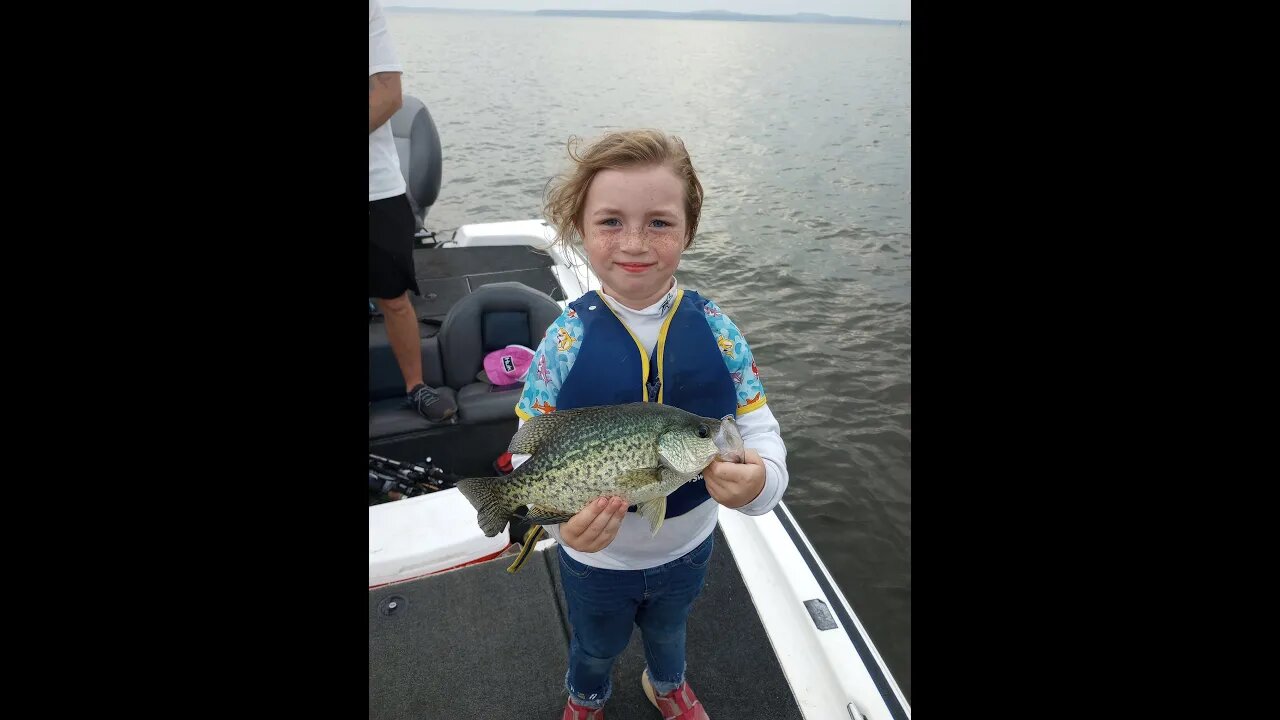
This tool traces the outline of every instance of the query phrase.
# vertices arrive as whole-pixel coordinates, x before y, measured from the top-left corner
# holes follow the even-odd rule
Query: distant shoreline
[[[707,20],[749,22],[836,24],[861,24],[910,26],[910,20],[892,20],[829,15],[817,13],[800,13],[789,15],[761,15],[722,11],[705,11],[677,12],[634,10],[630,11],[586,10],[539,10],[535,11],[485,10],[458,8],[444,8],[390,5],[385,8],[386,12],[409,13],[435,13],[481,15],[513,15],[530,16],[615,18],[638,19]]]

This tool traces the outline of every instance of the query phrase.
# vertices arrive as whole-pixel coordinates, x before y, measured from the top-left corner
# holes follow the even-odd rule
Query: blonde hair
[[[596,174],[602,170],[663,165],[669,167],[685,185],[684,204],[687,226],[685,249],[691,246],[697,227],[703,200],[703,188],[692,165],[692,161],[682,140],[657,130],[629,130],[609,133],[590,146],[580,155],[575,153],[575,146],[582,140],[571,136],[567,148],[574,167],[549,182],[544,212],[548,221],[557,231],[559,242],[569,245],[582,243],[582,215],[589,187]]]

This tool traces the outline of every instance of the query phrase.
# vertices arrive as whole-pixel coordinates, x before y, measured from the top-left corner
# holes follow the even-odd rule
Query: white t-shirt
[[[389,120],[369,134],[369,202],[403,194],[406,190],[406,184],[400,168],[399,160]],[[379,0],[369,0],[369,76],[382,72],[404,72],[395,54]]]

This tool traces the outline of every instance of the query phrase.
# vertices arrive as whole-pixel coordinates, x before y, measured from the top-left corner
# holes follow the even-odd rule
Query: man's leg
[[[409,292],[419,293],[413,265],[413,217],[406,195],[370,202],[369,291],[383,313],[388,339],[406,385],[409,403],[424,417],[432,422],[446,420],[456,413],[456,404],[449,398],[426,386],[423,379],[421,340],[416,313],[409,298]]]
[[[376,303],[383,314],[389,342],[405,381],[406,393],[413,391],[417,386],[423,384],[420,330],[415,312],[407,292],[399,297],[390,299],[375,298]]]

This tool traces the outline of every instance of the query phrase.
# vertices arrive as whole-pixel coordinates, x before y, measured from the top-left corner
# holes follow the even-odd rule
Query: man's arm
[[[369,132],[371,133],[386,122],[402,107],[403,101],[401,86],[401,75],[397,72],[381,72],[369,76],[369,93],[370,119]]]

